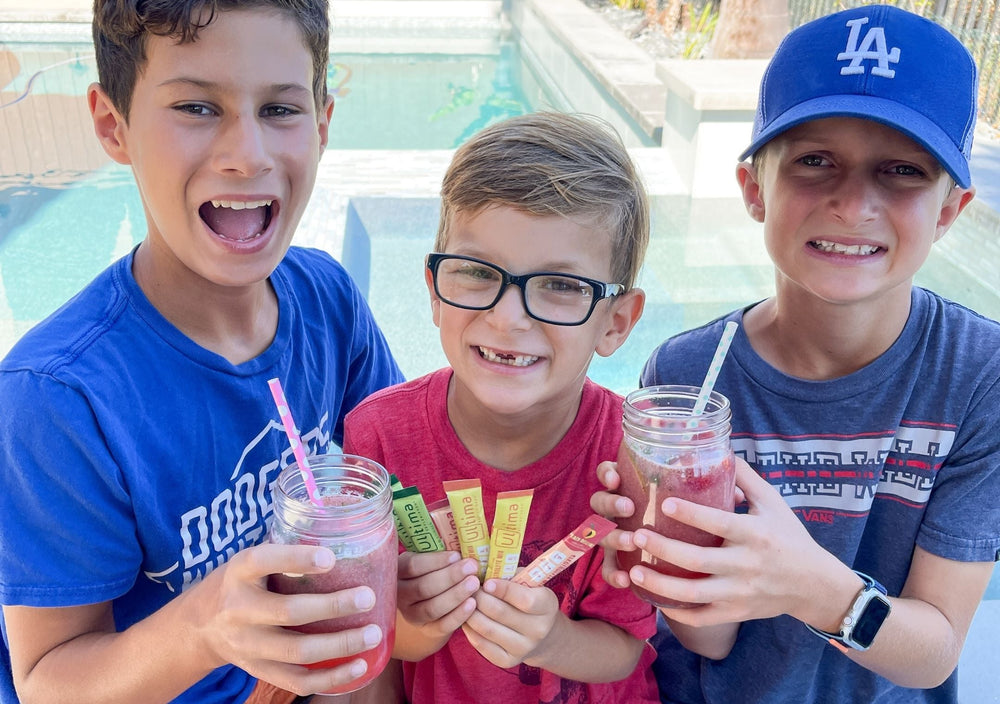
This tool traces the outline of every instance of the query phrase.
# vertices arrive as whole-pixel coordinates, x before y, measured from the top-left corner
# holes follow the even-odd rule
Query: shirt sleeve
[[[0,393],[0,465],[0,516],[0,602],[10,605],[43,606],[69,606],[102,602],[123,594],[132,586],[141,565],[141,552],[136,535],[136,523],[128,490],[109,452],[91,406],[80,393],[47,375],[19,371],[4,373]]]
[[[1000,425],[1000,378],[974,400],[963,420],[953,447],[938,472],[924,518],[917,537],[917,544],[929,552],[947,559],[972,562],[991,562],[1000,559],[1000,444],[997,429]]]

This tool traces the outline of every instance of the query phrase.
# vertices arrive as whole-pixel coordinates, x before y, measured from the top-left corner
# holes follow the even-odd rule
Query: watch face
[[[868,602],[853,629],[851,633],[851,640],[855,641],[858,645],[865,649],[870,647],[879,629],[890,611],[890,605],[885,599],[875,597]]]

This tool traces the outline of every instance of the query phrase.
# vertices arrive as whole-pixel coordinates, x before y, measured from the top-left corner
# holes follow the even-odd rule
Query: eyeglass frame
[[[435,293],[442,302],[457,308],[468,310],[483,311],[493,309],[501,299],[510,285],[514,285],[520,289],[523,309],[529,317],[542,323],[568,327],[584,325],[589,319],[600,301],[614,298],[626,292],[625,285],[618,283],[608,283],[580,275],[565,272],[541,271],[518,275],[512,274],[503,268],[491,262],[474,257],[447,253],[433,252],[426,255],[425,264],[431,274]],[[591,286],[594,292],[589,309],[582,320],[573,323],[548,320],[532,313],[527,303],[526,283],[531,279],[540,276],[554,276],[576,279]],[[502,277],[496,297],[488,306],[474,306],[452,302],[441,294],[438,287],[438,268],[441,262],[448,259],[456,259],[484,265],[500,273]]]

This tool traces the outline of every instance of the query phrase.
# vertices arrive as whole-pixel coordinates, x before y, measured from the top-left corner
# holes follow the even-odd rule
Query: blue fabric
[[[293,458],[266,381],[280,377],[308,453],[317,453],[342,443],[344,415],[369,393],[403,379],[359,291],[339,264],[322,252],[292,247],[270,278],[279,302],[278,330],[272,344],[259,356],[238,366],[194,343],[162,317],[143,295],[131,273],[132,255],[112,265],[66,305],[22,338],[0,365],[0,513],[0,602],[6,605],[65,606],[112,601],[117,628],[123,629],[146,617],[244,547],[263,540],[271,509],[270,483]],[[253,686],[253,678],[235,667],[222,667],[175,701],[200,703],[242,701]]]
[[[777,372],[754,352],[740,327],[715,388],[732,401],[734,451],[777,487],[817,541],[851,567],[873,576],[897,597],[907,576],[914,544],[943,558],[960,561],[994,561],[1000,545],[1000,325],[922,289],[914,288],[909,321],[893,346],[868,366],[843,378],[818,382],[793,378]],[[660,654],[655,666],[664,702],[785,702],[827,704],[838,702],[956,702],[957,674],[934,690],[903,689],[859,666],[807,631],[803,624],[787,616],[743,623],[733,652],[723,661],[710,661],[685,652],[662,622],[655,644]],[[671,383],[700,385],[727,320],[742,321],[742,310],[666,341],[651,357],[642,376],[643,385]]]
[[[964,189],[971,183],[969,166],[977,109],[977,70],[972,56],[962,43],[941,26],[918,15],[892,6],[868,5],[831,14],[802,25],[789,33],[778,47],[763,76],[751,144],[739,158],[745,159],[779,134],[801,123],[828,117],[851,116],[886,124],[909,136],[933,154]]]

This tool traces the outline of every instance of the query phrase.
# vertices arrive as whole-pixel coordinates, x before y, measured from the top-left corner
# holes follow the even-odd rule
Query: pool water
[[[558,100],[539,82],[521,56],[516,42],[496,36],[469,44],[470,54],[417,52],[333,53],[327,74],[328,87],[335,99],[334,127],[328,149],[452,149],[476,131],[499,120],[557,104]],[[98,78],[92,47],[82,43],[0,43],[0,54],[7,57],[0,70],[0,105],[21,111],[35,103],[47,108],[53,95],[83,102],[87,87]],[[11,112],[11,118],[4,120],[5,132],[20,128]],[[51,119],[33,110],[32,119]],[[85,110],[78,115],[86,120]]]

